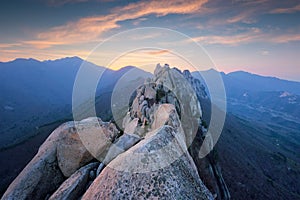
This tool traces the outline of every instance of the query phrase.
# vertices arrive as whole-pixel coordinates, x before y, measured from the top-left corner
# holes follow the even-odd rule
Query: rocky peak
[[[158,106],[162,104],[170,104],[175,105],[176,111],[180,118],[183,123],[182,127],[186,135],[187,145],[188,147],[191,144],[197,130],[199,122],[201,118],[202,113],[200,104],[198,100],[197,95],[191,83],[194,83],[194,79],[190,75],[189,79],[186,79],[182,72],[177,69],[171,69],[167,63],[162,68],[160,64],[158,64],[154,72],[154,78],[145,80],[145,84],[138,88],[136,97],[133,101],[132,106],[129,111],[131,119],[138,118],[139,122],[142,123],[142,127],[147,126],[150,131],[154,118],[154,114],[157,110]],[[187,70],[184,74],[190,74]],[[194,84],[195,88],[198,87]]]
[[[175,68],[171,69],[167,63],[162,67],[159,63],[156,68],[152,79],[146,79],[144,84],[138,88],[127,114],[123,120],[123,129],[120,135],[114,124],[102,122],[99,118],[89,118],[65,127],[60,127],[53,132],[42,146],[50,150],[40,151],[35,158],[31,161],[10,186],[4,195],[2,199],[25,199],[33,197],[39,191],[38,198],[63,199],[129,199],[215,199],[229,199],[230,196],[216,160],[210,155],[204,158],[199,158],[199,151],[204,134],[201,123],[202,111],[198,98],[207,98],[206,94],[199,80],[193,78],[188,70],[181,71]],[[29,187],[28,180],[33,184]],[[95,159],[101,161],[95,163]],[[34,174],[40,174],[37,178]],[[76,159],[75,154],[80,156]],[[50,159],[52,164],[47,163]]]

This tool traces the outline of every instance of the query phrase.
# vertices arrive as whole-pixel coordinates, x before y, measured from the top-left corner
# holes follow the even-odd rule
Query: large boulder
[[[89,151],[86,148],[82,143],[80,138],[75,128],[75,126],[72,130],[72,128],[65,132],[60,135],[59,144],[61,145],[57,145],[57,154],[56,152],[57,157],[58,165],[65,177],[70,177],[78,168],[82,166],[88,162],[93,158]]]
[[[60,141],[60,136],[71,131],[74,127],[74,123],[68,122],[56,128],[39,149],[37,154],[10,185],[5,193],[2,198],[2,200],[7,199],[41,199],[46,198],[47,194],[51,194],[64,180],[64,176],[59,167],[56,154],[57,152],[57,145]]]
[[[154,120],[151,127],[152,129],[153,130],[161,127],[164,125],[169,125],[173,127],[174,128],[179,128],[181,127],[181,123],[179,117],[177,113],[174,105],[170,104],[161,104],[154,113]]]
[[[63,124],[53,131],[51,134],[41,146],[37,154],[10,185],[1,199],[44,199],[48,194],[52,194],[60,185],[65,179],[72,175],[75,171],[89,162],[94,158],[93,153],[96,155],[102,155],[109,150],[109,144],[111,144],[118,133],[118,132],[114,124],[102,122],[99,118],[91,118],[78,122],[68,122]],[[99,136],[96,141],[96,136]],[[99,138],[102,139],[99,143]]]
[[[145,98],[150,99],[148,100],[155,99],[156,99],[156,90],[152,87],[150,86],[152,85],[147,85],[147,87],[145,87],[145,93],[144,94]]]
[[[91,159],[96,158],[100,159],[105,157],[105,155],[113,141],[117,136],[119,132],[113,123],[104,122],[99,118],[91,117],[75,123],[74,122],[74,127],[64,132],[59,135],[59,143],[57,143],[57,156],[58,164],[61,170],[65,177],[69,177],[78,169],[90,161]]]
[[[101,161],[105,158],[107,152],[112,144],[119,134],[119,132],[115,125],[115,124],[108,122],[104,122],[99,118],[94,117],[90,117],[81,121],[76,124],[76,129],[82,143],[85,147],[91,154],[93,157]],[[68,156],[67,159],[69,159]]]
[[[77,199],[83,194],[86,189],[88,185],[88,182],[93,180],[89,180],[90,178],[90,172],[95,169],[98,165],[100,163],[91,163],[83,167],[78,170],[70,177],[62,183],[55,193],[54,193],[50,196],[49,200],[73,200]]]
[[[162,127],[146,134],[145,139],[141,141],[125,152],[116,157],[101,173],[95,180],[81,199],[90,199],[175,199],[213,199],[211,194],[199,178],[196,167],[192,159],[186,150],[185,143],[178,140],[178,134],[184,133],[176,133],[173,127],[167,126]]]
[[[130,134],[134,134],[136,131],[138,124],[138,120],[139,122],[138,118],[134,118],[133,120],[127,121],[127,123],[124,123],[127,125],[124,125],[124,132]],[[125,117],[124,122],[126,119]]]

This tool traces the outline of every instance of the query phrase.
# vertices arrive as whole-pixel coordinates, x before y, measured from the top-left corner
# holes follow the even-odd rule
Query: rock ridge
[[[154,77],[146,79],[144,84],[138,88],[124,119],[120,131],[113,123],[103,122],[100,118],[94,117],[88,118],[78,122],[68,122],[55,129],[41,147],[38,153],[11,184],[1,199],[123,199],[230,199],[230,195],[221,173],[220,167],[213,155],[214,151],[204,158],[199,158],[199,150],[204,138],[206,129],[202,124],[202,111],[199,99],[208,99],[207,94],[204,87],[198,79],[193,78],[188,70],[181,71],[176,68],[171,69],[166,63],[163,67],[158,63],[154,72]]]

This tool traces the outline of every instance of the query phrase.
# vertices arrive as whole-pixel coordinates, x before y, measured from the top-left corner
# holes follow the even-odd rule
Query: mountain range
[[[247,72],[238,71],[227,74],[220,73],[224,83],[227,97],[227,116],[222,135],[217,145],[219,149],[219,158],[222,167],[224,178],[227,183],[233,199],[248,199],[283,198],[295,199],[299,198],[300,159],[299,154],[300,138],[300,83],[252,74]],[[0,78],[2,82],[0,86],[0,111],[1,115],[0,126],[0,156],[1,190],[2,194],[8,185],[18,173],[33,156],[36,152],[39,146],[51,132],[61,123],[72,119],[72,99],[73,85],[83,60],[77,57],[70,57],[52,61],[39,61],[32,59],[17,59],[13,61],[0,63]],[[90,63],[86,63],[88,67],[96,73],[103,73],[102,79],[99,81],[95,97],[97,115],[106,120],[111,119],[111,96],[115,86],[122,77],[126,79],[123,87],[137,81],[142,82],[153,75],[133,66],[128,66],[116,71]],[[203,85],[207,88],[201,74],[206,77],[219,72],[212,70],[199,72],[193,72],[192,75],[201,81]],[[203,108],[204,115],[209,112],[209,101]]]
[[[209,71],[194,72],[192,73],[194,77],[198,78],[204,85],[209,93],[208,87],[205,84],[204,77],[208,78],[213,77],[217,74],[220,74],[223,80],[224,86],[226,93],[227,111],[243,118],[249,119],[251,120],[267,122],[286,121],[294,128],[299,128],[300,112],[300,84],[299,82],[284,80],[273,77],[266,77],[241,71],[229,73],[230,74],[220,73],[214,70],[207,70]]]
[[[40,61],[32,59],[17,59],[10,62],[0,63],[0,78],[1,82],[0,89],[0,108],[1,116],[0,125],[1,135],[0,149],[5,148],[25,140],[33,134],[37,130],[39,126],[64,118],[71,118],[72,108],[72,99],[73,87],[77,73],[83,61],[80,57],[68,57],[62,59],[54,60]],[[98,102],[109,102],[110,98],[106,93],[111,93],[114,86],[117,82],[124,74],[129,72],[134,75],[145,77],[151,76],[151,74],[130,66],[125,67],[117,71],[98,66],[91,63],[85,62],[85,67],[89,68],[93,73],[102,74],[102,78],[99,80],[97,90],[95,96],[98,97]],[[102,110],[97,114],[107,113],[107,110]],[[126,76],[127,81],[133,80],[128,76]],[[89,99],[86,95],[83,99]],[[110,106],[106,106],[108,110],[110,110]]]
[[[300,82],[297,82],[284,80],[273,77],[266,77],[241,71],[226,74],[220,73],[223,80],[226,96],[227,110],[226,121],[220,138],[217,145],[221,155],[219,157],[223,171],[224,179],[228,181],[229,187],[231,194],[234,199],[298,199],[300,196],[299,184],[300,172],[300,158],[299,154],[300,146]],[[192,72],[193,76],[197,77],[206,86],[203,77],[214,77],[218,72],[214,70],[198,72]]]

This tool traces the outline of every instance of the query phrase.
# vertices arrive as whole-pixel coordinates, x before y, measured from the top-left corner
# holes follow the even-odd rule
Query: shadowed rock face
[[[45,198],[48,193],[54,192],[57,187],[64,181],[64,177],[62,173],[59,168],[56,156],[56,151],[54,147],[42,152],[41,149],[39,152],[24,169],[18,176],[11,184],[1,199],[41,199]]]
[[[60,140],[61,134],[67,134],[71,132],[74,124],[70,122],[62,125],[53,132],[43,144],[40,148],[37,154],[11,184],[1,199],[14,199],[41,198],[45,198],[48,193],[53,191],[64,181],[64,176],[59,167],[57,156],[57,146]]]
[[[192,144],[189,148],[189,152],[194,161],[201,179],[204,183],[217,199],[221,200],[222,199],[230,199],[230,193],[224,180],[221,171],[220,167],[217,160],[216,159],[217,150],[215,149],[209,154],[206,157],[202,158],[199,155],[200,148],[203,142],[203,133],[200,128]]]
[[[111,162],[112,160],[120,154],[124,152],[137,143],[142,139],[138,136],[134,134],[124,134],[118,138],[114,144],[109,149],[104,160],[103,159],[103,163],[107,164]]]
[[[103,122],[98,118],[89,118],[79,122],[67,123],[55,130],[44,143],[35,157],[26,167],[10,186],[2,199],[9,199],[13,198],[20,199],[35,198],[42,199],[47,196],[51,199],[174,199],[230,199],[225,190],[226,186],[215,160],[210,157],[198,159],[198,155],[204,132],[197,130],[204,130],[201,124],[201,108],[198,98],[206,95],[205,91],[201,93],[196,91],[201,89],[200,83],[194,80],[187,71],[183,73],[176,69],[171,69],[167,66],[163,67],[158,65],[155,71],[153,79],[146,80],[144,85],[138,88],[131,107],[123,120],[124,133],[120,136],[115,124]],[[94,157],[102,162],[96,171],[97,163],[88,164]],[[197,142],[193,141],[196,136]]]
[[[61,184],[54,194],[53,193],[49,199],[50,200],[74,200],[76,199],[83,194],[85,190],[89,180],[94,178],[90,176],[91,172],[95,174],[95,170],[99,163],[91,163],[76,171],[74,174]]]

